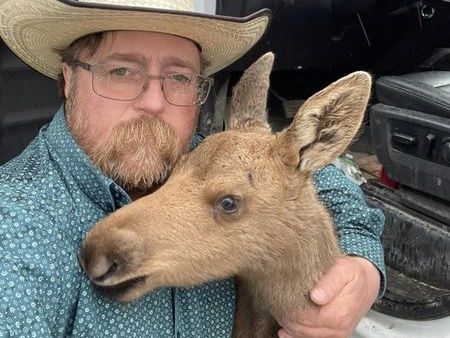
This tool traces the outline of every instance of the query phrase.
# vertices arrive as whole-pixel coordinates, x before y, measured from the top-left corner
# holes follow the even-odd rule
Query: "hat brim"
[[[55,80],[61,71],[61,61],[57,50],[62,50],[79,37],[96,32],[118,30],[132,30],[162,32],[187,38],[197,43],[201,48],[201,56],[205,63],[204,74],[210,75],[226,67],[244,55],[263,35],[270,20],[270,10],[262,10],[243,18],[236,18],[187,12],[125,6],[115,6],[65,0],[4,0],[0,7],[0,34],[3,40],[15,54],[34,69]]]

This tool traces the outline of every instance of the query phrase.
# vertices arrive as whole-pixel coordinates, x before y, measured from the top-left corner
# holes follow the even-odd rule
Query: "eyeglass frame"
[[[127,68],[135,70],[145,75],[144,85],[141,92],[133,99],[119,99],[110,97],[100,94],[95,90],[94,81],[94,77],[95,67],[106,65],[104,64],[92,64],[80,61],[81,60],[76,60],[71,64],[74,66],[78,66],[87,71],[91,73],[92,88],[95,93],[100,96],[109,99],[117,101],[133,101],[137,99],[148,89],[149,81],[152,80],[159,80],[164,97],[166,101],[170,104],[174,106],[183,107],[190,107],[199,106],[203,105],[206,101],[209,95],[211,88],[214,83],[214,79],[210,77],[195,73],[191,74],[183,73],[176,73],[157,75],[148,74],[136,68],[124,66],[124,68]],[[188,75],[190,76],[195,75],[203,79],[207,80],[208,88],[204,99],[199,103],[191,105],[182,105],[174,104],[168,100],[165,92],[163,83],[165,79],[176,74]]]

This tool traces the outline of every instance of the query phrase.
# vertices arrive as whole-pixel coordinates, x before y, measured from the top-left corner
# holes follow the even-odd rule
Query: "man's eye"
[[[118,67],[116,68],[112,68],[109,73],[114,76],[122,77],[130,74],[131,73],[129,68],[125,67]]]
[[[169,77],[174,80],[181,83],[189,83],[191,79],[188,75],[179,73],[180,74],[173,74]]]

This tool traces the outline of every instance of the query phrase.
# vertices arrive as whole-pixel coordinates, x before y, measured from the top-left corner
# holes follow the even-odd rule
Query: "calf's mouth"
[[[138,277],[123,281],[119,283],[111,285],[102,285],[93,283],[95,287],[99,292],[108,297],[114,300],[119,301],[128,301],[134,299],[131,296],[134,290],[139,289],[146,281],[147,277],[143,276]]]

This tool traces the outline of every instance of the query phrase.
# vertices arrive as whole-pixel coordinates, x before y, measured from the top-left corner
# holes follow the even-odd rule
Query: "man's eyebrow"
[[[112,53],[103,58],[102,62],[109,61],[116,61],[129,62],[145,66],[149,64],[149,59],[144,56],[139,54],[123,53]],[[195,63],[189,60],[183,59],[176,56],[165,56],[161,58],[163,59],[164,66],[176,66],[189,69],[196,72],[199,67],[195,65]]]
[[[106,56],[103,60],[104,61],[122,61],[134,63],[142,65],[146,65],[148,64],[148,60],[145,56],[137,54],[119,53],[114,53]]]
[[[190,60],[182,59],[176,56],[167,56],[163,58],[165,66],[176,66],[184,68],[188,68],[193,71],[197,71],[199,67],[197,64],[197,66],[192,62]]]

